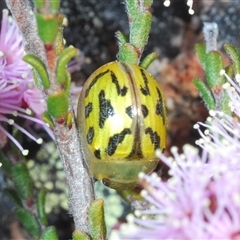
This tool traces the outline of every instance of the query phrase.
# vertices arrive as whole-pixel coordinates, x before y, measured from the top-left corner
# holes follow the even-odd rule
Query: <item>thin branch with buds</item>
[[[70,212],[73,216],[76,230],[89,233],[88,212],[89,205],[94,199],[94,194],[92,178],[88,171],[88,169],[83,152],[74,118],[73,120],[71,130],[65,125],[55,122],[54,134],[56,139],[55,141],[59,151],[61,159],[63,163],[69,192],[69,202]],[[48,67],[46,57],[47,55],[42,42],[39,36],[34,12],[31,7],[29,0],[6,0],[7,5],[11,12],[19,28],[23,35],[26,53],[35,55],[41,59],[47,67],[47,71],[51,73],[51,71]],[[70,106],[69,112],[73,114],[72,108]],[[56,75],[54,74],[49,74],[50,77]],[[51,78],[50,80],[51,84],[53,82]],[[44,96],[47,93],[43,93]]]

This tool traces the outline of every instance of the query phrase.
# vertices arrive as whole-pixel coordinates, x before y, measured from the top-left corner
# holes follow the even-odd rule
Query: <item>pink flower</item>
[[[157,154],[165,164],[169,166],[171,177],[168,181],[164,181],[154,174],[150,176],[142,175],[140,181],[143,187],[142,196],[152,204],[152,208],[148,210],[134,212],[139,218],[131,217],[128,225],[121,228],[120,239],[220,239],[234,239],[240,236],[240,182],[236,179],[240,179],[240,166],[238,162],[228,164],[228,158],[223,151],[216,152],[207,158],[206,152],[200,157],[197,150],[191,146],[185,145],[183,154],[178,154],[176,148],[171,149],[175,159],[168,158],[164,156],[159,152]],[[236,154],[233,150],[232,155]]]
[[[27,89],[23,94],[23,101],[26,103],[27,107],[34,111],[35,117],[39,118],[39,120],[46,109],[46,104],[44,100],[41,92],[34,86],[31,86],[33,87]]]
[[[40,144],[42,140],[36,138],[25,129],[17,124],[16,122],[19,117],[35,122],[42,125],[45,125],[43,121],[35,117],[30,116],[33,112],[28,108],[31,108],[36,111],[38,118],[42,112],[45,105],[39,101],[38,107],[34,107],[35,96],[39,97],[39,92],[35,87],[29,88],[33,86],[33,80],[30,68],[28,66],[22,59],[24,55],[24,50],[22,44],[22,37],[15,23],[8,16],[8,11],[3,9],[3,13],[0,36],[0,125],[0,137],[0,146],[3,147],[5,143],[5,136],[12,140],[22,152],[25,156],[28,154],[28,150],[24,150],[21,145],[6,129],[7,124],[12,125],[26,135],[35,141]],[[29,94],[34,92],[35,92],[31,99],[28,98]]]
[[[240,103],[240,87],[227,76],[226,76],[231,84],[227,83],[224,87],[228,93],[230,100],[230,106],[235,115],[234,117],[228,115],[218,111],[210,111],[210,116],[205,123],[199,123],[195,125],[201,137],[196,143],[202,148],[202,153],[200,156],[197,149],[186,144],[183,149],[183,154],[179,154],[175,146],[171,150],[174,158],[163,156],[159,150],[156,155],[170,168],[169,173],[171,177],[165,181],[155,174],[149,175],[140,174],[140,182],[144,189],[141,194],[152,206],[149,210],[135,211],[135,216],[130,216],[127,225],[122,226],[121,231],[113,233],[112,239],[194,239],[240,239],[240,132],[240,125],[239,121],[240,115],[239,107]],[[200,130],[202,125],[205,129],[204,131]],[[240,76],[235,76],[238,82]]]
[[[28,150],[22,148],[21,144],[6,130],[7,124],[12,125],[20,131],[35,141],[40,144],[42,141],[41,137],[38,139],[31,134],[27,129],[22,127],[16,123],[20,117],[32,122],[36,123],[45,129],[52,138],[54,139],[53,133],[45,123],[41,119],[42,114],[46,109],[46,104],[41,93],[34,85],[31,69],[28,66],[22,59],[24,55],[24,49],[22,44],[23,40],[22,36],[12,18],[8,17],[8,10],[3,10],[3,13],[0,36],[0,148],[2,148],[6,143],[7,138],[11,139],[22,152],[24,155],[28,155]],[[76,59],[71,62],[68,67],[70,72],[75,71],[80,68],[84,61],[84,57],[80,54]],[[72,99],[75,111],[76,111],[78,96],[81,88],[73,85],[71,88]]]

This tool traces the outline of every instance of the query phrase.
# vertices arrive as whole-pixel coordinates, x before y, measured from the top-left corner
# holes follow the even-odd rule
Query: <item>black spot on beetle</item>
[[[88,118],[93,109],[92,104],[90,101],[85,107],[85,118]]]
[[[129,128],[127,128],[123,129],[120,133],[115,134],[111,137],[109,139],[108,146],[106,150],[107,154],[110,156],[112,156],[115,152],[119,144],[123,142],[124,139],[127,134],[131,134],[131,132]]]
[[[102,128],[104,127],[104,124],[108,117],[112,116],[116,113],[114,113],[114,109],[111,104],[110,100],[109,100],[105,98],[105,94],[104,90],[101,90],[99,94],[99,127]]]
[[[125,110],[125,112],[132,120],[133,118],[133,107],[132,106],[128,106]]]
[[[91,89],[96,83],[99,79],[109,72],[109,70],[106,70],[106,71],[99,73],[92,81],[89,86],[86,90],[85,95],[85,99],[87,97]]]
[[[116,86],[117,92],[117,94],[121,96],[125,96],[127,92],[128,88],[125,86],[124,86],[121,88],[119,84],[118,80],[115,74],[113,74],[115,73],[111,71],[111,75],[112,81]]]
[[[162,96],[160,91],[157,87],[156,89],[158,94],[158,98],[156,106],[155,114],[156,112],[156,114],[161,116],[163,120],[163,124],[165,125],[166,120],[164,110],[164,108]]]
[[[86,136],[86,137],[88,144],[91,144],[93,140],[94,136],[94,128],[92,127],[91,126],[88,130],[88,132]]]
[[[150,92],[148,86],[148,80],[146,75],[143,69],[140,69],[141,75],[144,81],[145,86],[143,87],[140,85],[141,88],[140,89],[143,95],[148,96],[146,95],[150,95]]]
[[[142,104],[141,106],[142,112],[142,113],[145,119],[147,117],[149,112],[147,107],[145,107],[147,106]]]
[[[158,149],[160,146],[160,137],[155,130],[155,132],[153,132],[152,128],[149,127],[145,129],[145,133],[150,135],[150,137],[151,141],[154,146],[154,150]]]
[[[101,159],[100,150],[101,149],[98,149],[94,151],[94,154],[96,158]]]

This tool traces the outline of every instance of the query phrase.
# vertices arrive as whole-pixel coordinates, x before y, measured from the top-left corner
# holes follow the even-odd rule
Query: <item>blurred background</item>
[[[168,140],[165,154],[169,154],[170,146],[176,146],[180,148],[187,143],[193,144],[198,138],[198,132],[192,128],[197,121],[204,121],[208,114],[192,82],[193,78],[198,77],[204,79],[204,73],[194,50],[195,43],[204,42],[202,31],[203,22],[217,22],[219,29],[218,46],[221,50],[224,43],[231,43],[240,47],[239,27],[240,23],[240,6],[239,1],[199,0],[193,2],[194,15],[188,13],[189,8],[184,0],[171,1],[170,7],[165,7],[162,0],[155,0],[152,6],[153,22],[148,44],[145,50],[144,55],[156,50],[159,54],[159,58],[152,64],[148,70],[157,80],[162,87],[165,95],[168,114]],[[128,21],[124,5],[122,0],[61,0],[61,12],[68,18],[68,24],[64,30],[64,35],[67,45],[72,45],[80,49],[80,54],[76,60],[79,68],[71,75],[75,85],[80,87],[92,72],[105,63],[116,60],[118,48],[115,36],[115,32],[119,30],[128,35]],[[49,191],[47,198],[47,207],[49,223],[56,226],[60,240],[70,239],[74,226],[72,220],[67,211],[67,194],[62,166],[54,143],[42,129],[35,129],[36,133],[44,139],[44,143],[40,146],[34,143],[28,138],[23,138],[23,144],[31,150],[27,158],[36,189],[45,186]],[[1,191],[10,183],[0,170],[0,236],[1,240],[14,239],[28,239],[27,235],[13,213],[14,205]],[[96,183],[96,194],[98,198],[104,198],[107,225],[110,230],[117,222],[125,221],[125,215],[132,210],[116,195],[114,190],[109,190],[100,183]],[[167,171],[161,163],[156,171],[163,175]],[[4,1],[0,1],[0,9],[6,8]],[[223,49],[221,54],[225,55]]]

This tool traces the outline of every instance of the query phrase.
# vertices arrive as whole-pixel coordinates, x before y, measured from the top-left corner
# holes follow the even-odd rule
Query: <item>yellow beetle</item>
[[[123,190],[135,187],[138,179],[139,172],[151,173],[157,165],[158,161],[155,155],[155,149],[164,149],[166,145],[166,125],[167,121],[165,104],[162,91],[156,80],[145,70],[137,65],[116,61],[104,65],[94,72],[85,83],[79,98],[78,105],[77,121],[80,133],[81,141],[88,161],[91,174],[98,180],[102,180],[105,185],[118,190]]]

